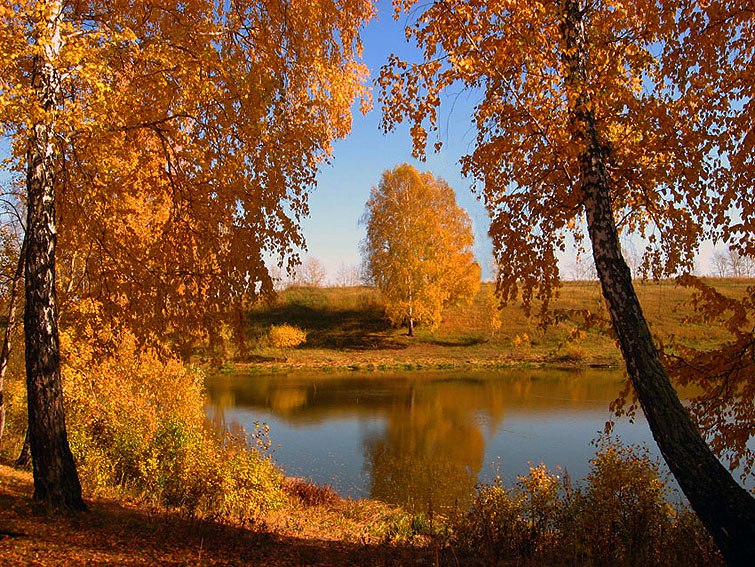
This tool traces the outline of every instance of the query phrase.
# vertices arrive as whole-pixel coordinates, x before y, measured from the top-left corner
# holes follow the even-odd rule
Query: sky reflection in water
[[[253,430],[255,421],[269,424],[275,460],[288,476],[308,478],[319,484],[329,484],[345,497],[371,497],[419,511],[437,511],[466,506],[477,482],[490,482],[499,472],[509,485],[532,464],[543,462],[552,470],[561,465],[575,481],[586,476],[595,448],[592,443],[610,416],[608,406],[621,389],[624,379],[621,372],[598,371],[576,372],[533,370],[502,371],[410,372],[399,374],[377,373],[217,376],[206,379],[209,396],[208,413],[220,428]],[[618,422],[616,432],[625,443],[647,443],[653,455],[658,455],[644,419],[640,415],[633,424],[624,419]]]

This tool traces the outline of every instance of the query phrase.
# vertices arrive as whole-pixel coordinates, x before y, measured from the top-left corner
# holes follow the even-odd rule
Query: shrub
[[[472,506],[456,527],[456,542],[489,563],[504,561],[537,565],[665,565],[723,565],[722,560],[709,536],[693,513],[685,508],[676,509],[667,502],[667,487],[658,463],[650,458],[646,449],[624,446],[616,440],[602,440],[584,487],[572,487],[566,475],[562,481],[542,465],[533,468],[511,489],[504,488],[500,480],[480,487]]]
[[[305,342],[307,337],[307,332],[297,327],[286,324],[280,325],[272,325],[269,330],[268,337],[271,345],[276,348],[293,348]]]
[[[583,488],[567,499],[566,512],[562,524],[562,556],[572,556],[577,563],[597,565],[686,565],[690,564],[721,565],[722,561],[711,538],[697,518],[690,510],[680,505],[676,509],[668,501],[667,479],[660,469],[660,463],[650,457],[645,447],[625,446],[614,439],[602,439]]]
[[[557,357],[560,360],[566,362],[584,362],[588,357],[587,351],[582,345],[573,343],[570,342],[562,346]]]
[[[591,471],[586,479],[587,486],[582,496],[581,509],[576,524],[583,537],[589,536],[589,544],[586,548],[588,557],[595,563],[606,564],[651,565],[663,563],[661,555],[672,526],[673,510],[666,500],[666,484],[660,473],[658,462],[652,460],[646,450],[624,446],[614,441],[606,441],[591,462]]]
[[[126,333],[114,337],[110,354],[97,356],[84,340],[73,341],[71,336],[64,332],[61,343],[67,354],[63,370],[70,441],[85,488],[94,493],[116,489],[165,507],[176,508],[193,515],[234,518],[242,521],[259,511],[283,502],[282,475],[276,470],[267,456],[247,446],[247,440],[219,435],[208,429],[205,422],[203,380],[202,374],[173,358],[162,359],[155,351],[138,349],[133,335]]]
[[[523,333],[521,336],[517,334],[512,341],[513,348],[518,351],[528,352],[532,347],[532,343],[530,338],[527,333]]]
[[[369,536],[379,542],[389,545],[397,545],[402,546],[413,545],[426,546],[431,541],[437,541],[444,537],[440,524],[432,522],[432,518],[422,514],[411,513],[401,508],[394,508],[386,511],[371,521],[368,530]]]
[[[307,480],[295,478],[290,478],[285,481],[284,486],[285,490],[305,507],[309,507],[333,505],[340,501],[340,498],[335,490],[328,485],[321,486]]]
[[[522,503],[514,491],[503,488],[499,478],[491,485],[485,485],[480,487],[471,507],[458,530],[458,537],[461,544],[470,549],[478,549],[483,556],[498,561],[504,558],[520,555],[524,536],[524,521],[522,515]]]
[[[555,473],[550,472],[543,463],[536,467],[531,467],[529,473],[518,478],[517,486],[520,497],[523,501],[523,514],[527,529],[527,539],[525,549],[526,553],[533,553],[551,543],[558,528],[558,523],[562,505],[559,492],[561,487],[560,477]]]
[[[542,548],[557,525],[560,506],[558,478],[542,464],[531,469],[527,475],[519,477],[515,489],[505,489],[499,476],[493,484],[480,486],[471,507],[459,528],[458,535],[463,545],[471,549],[477,549],[496,562],[505,559],[516,559],[529,557]]]

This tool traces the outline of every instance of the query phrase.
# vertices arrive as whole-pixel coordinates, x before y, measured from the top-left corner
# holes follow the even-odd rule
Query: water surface
[[[594,442],[611,416],[608,406],[624,385],[623,373],[614,371],[573,372],[545,370],[465,371],[434,372],[265,375],[218,375],[206,379],[210,400],[207,412],[220,428],[253,430],[255,421],[268,424],[276,462],[288,476],[301,477],[332,486],[344,497],[370,497],[424,511],[466,505],[477,482],[489,482],[499,473],[508,484],[542,461],[550,468],[563,467],[574,480],[585,477],[595,450]],[[645,420],[639,415],[634,423],[619,419],[615,431],[625,443],[647,443],[653,455],[658,455]]]

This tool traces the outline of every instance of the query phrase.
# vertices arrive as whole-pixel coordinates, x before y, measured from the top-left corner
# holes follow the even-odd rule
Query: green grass
[[[284,371],[300,367],[361,370],[432,369],[465,366],[555,365],[573,366],[621,364],[620,354],[610,333],[610,324],[583,330],[583,319],[579,313],[587,310],[607,322],[608,316],[597,282],[565,282],[558,297],[550,306],[557,317],[545,326],[539,316],[528,317],[519,305],[507,305],[499,314],[501,325],[497,330],[491,326],[491,295],[493,284],[485,283],[471,303],[448,307],[438,328],[417,327],[414,338],[406,337],[406,330],[392,328],[384,315],[384,305],[379,291],[369,287],[332,288],[293,287],[281,292],[274,302],[255,306],[249,313],[249,335],[251,339],[246,361],[262,366],[268,371]],[[713,348],[729,339],[731,335],[722,327],[699,322],[687,303],[692,292],[669,281],[658,282],[636,282],[636,289],[654,334],[664,341],[672,336],[688,346],[699,348]],[[270,325],[293,324],[309,332],[307,342],[296,349],[275,349],[266,344],[265,337]],[[740,297],[753,282],[749,280],[712,280],[718,290],[728,295]]]

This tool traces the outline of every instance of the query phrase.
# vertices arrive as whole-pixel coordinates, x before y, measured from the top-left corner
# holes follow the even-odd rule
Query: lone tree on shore
[[[479,291],[481,270],[472,253],[473,237],[470,217],[456,203],[454,192],[445,181],[428,173],[421,173],[409,164],[403,164],[392,170],[385,170],[378,186],[373,187],[363,219],[367,227],[367,235],[362,247],[366,267],[374,283],[382,292],[386,301],[386,313],[393,326],[407,325],[409,336],[413,336],[415,324],[439,325],[443,306],[447,304],[471,299]]]
[[[484,183],[481,195],[492,217],[491,230],[500,270],[498,285],[505,299],[541,300],[544,310],[559,281],[557,255],[571,234],[580,246],[589,235],[598,277],[630,378],[660,450],[692,506],[731,565],[750,565],[755,554],[755,499],[736,482],[707,445],[669,380],[634,290],[629,268],[622,255],[618,231],[636,232],[648,239],[645,261],[660,278],[690,271],[702,237],[740,242],[743,253],[752,249],[752,169],[752,135],[752,10],[739,0],[726,3],[631,1],[538,0],[494,3],[463,0],[439,0],[421,6],[413,0],[400,3],[397,8],[417,15],[417,21],[406,30],[423,52],[424,62],[412,64],[393,56],[380,75],[385,128],[409,120],[416,154],[424,154],[429,130],[437,130],[440,96],[448,87],[477,88],[480,99],[473,113],[478,136],[472,153],[462,159],[463,171]],[[741,210],[743,222],[733,221],[726,213]],[[745,110],[741,113],[731,99],[739,99]],[[733,389],[732,397],[747,390]]]

